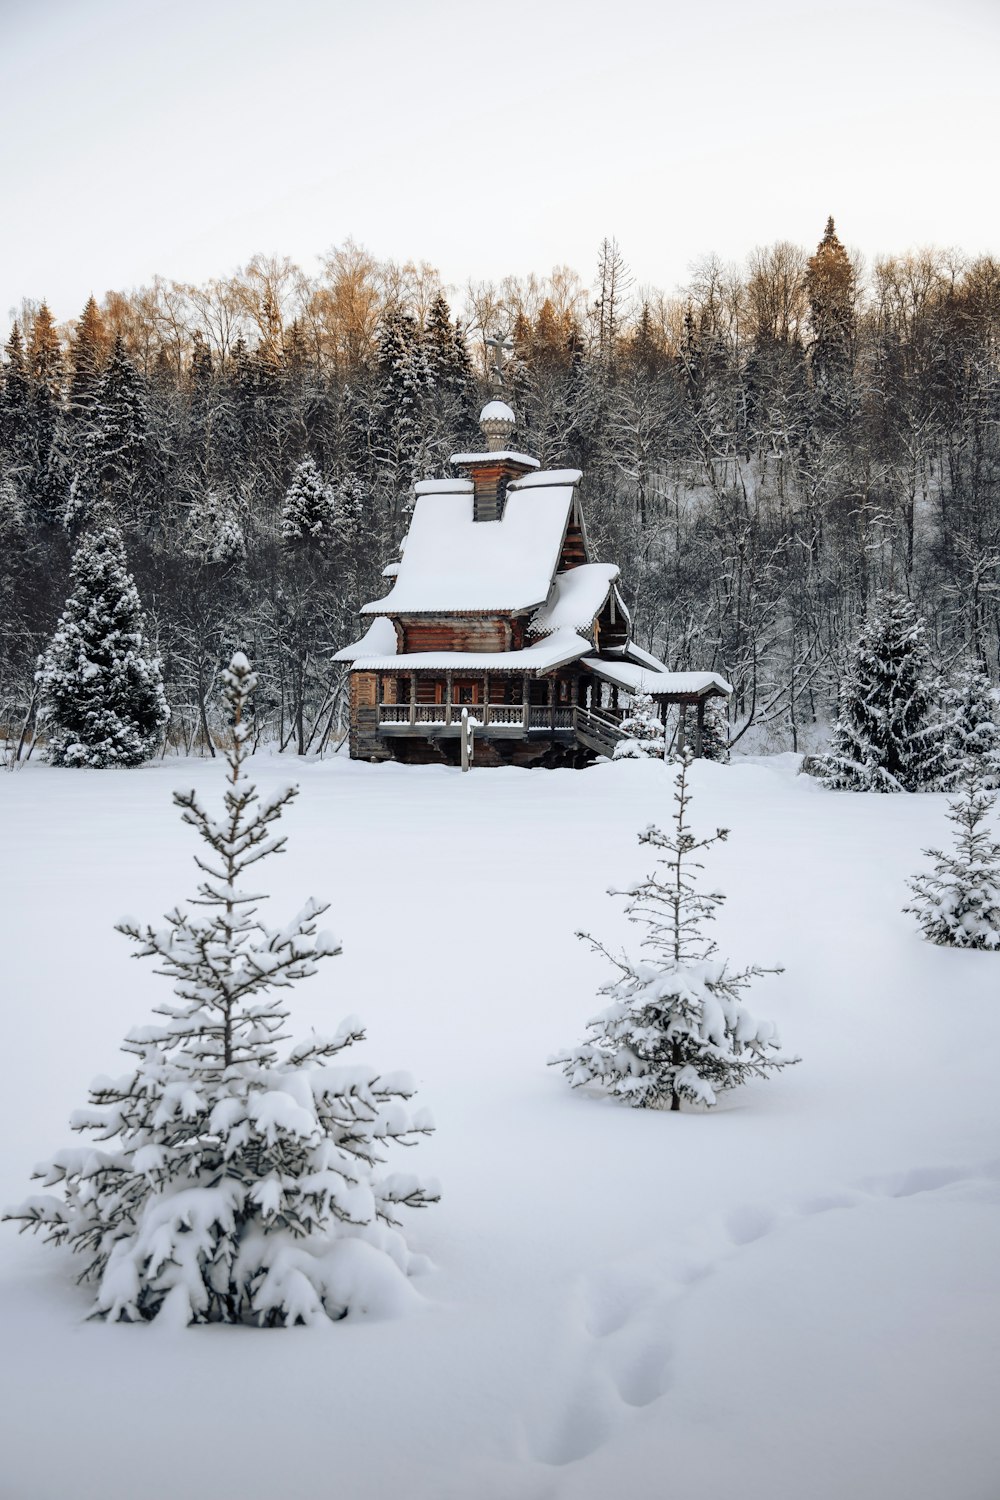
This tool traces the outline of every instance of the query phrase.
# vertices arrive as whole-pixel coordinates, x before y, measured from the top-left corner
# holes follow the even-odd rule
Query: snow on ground
[[[0,1232],[0,1494],[7,1500],[300,1500],[334,1493],[348,1500],[594,1500],[622,1490],[641,1500],[695,1494],[707,1500],[991,1499],[1000,1486],[1000,1430],[995,1418],[1000,1324],[999,955],[933,949],[900,910],[922,846],[944,838],[944,798],[835,795],[796,775],[793,757],[694,769],[696,828],[732,827],[709,872],[729,897],[715,933],[734,961],[783,961],[787,970],[751,992],[751,1009],[777,1020],[802,1065],[727,1097],[713,1114],[646,1114],[572,1092],[546,1055],[581,1036],[605,970],[572,932],[582,925],[608,941],[625,934],[621,905],[603,892],[638,871],[637,828],[669,814],[669,776],[660,763],[615,763],[580,773],[373,767],[336,760],[297,766],[303,794],[286,820],[290,852],[268,866],[274,919],[288,919],[308,893],[327,898],[346,952],[295,994],[296,1034],[360,1012],[377,1066],[412,1069],[439,1131],[415,1150],[413,1167],[442,1179],[442,1204],[410,1219],[409,1243],[432,1259],[414,1311],[396,1320],[353,1320],[321,1330],[161,1329],[90,1324],[71,1261],[7,1225]],[[0,1202],[23,1197],[31,1165],[71,1138],[65,1122],[94,1074],[118,1068],[118,1042],[167,988],[111,929],[124,910],[152,918],[193,889],[193,839],[169,801],[182,782],[221,795],[221,763],[173,762],[124,773],[28,769],[0,778],[5,1079],[0,1106]],[[288,779],[290,761],[262,758],[254,766],[263,788]]]

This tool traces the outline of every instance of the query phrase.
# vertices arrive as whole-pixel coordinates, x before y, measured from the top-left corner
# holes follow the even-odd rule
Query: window
[[[476,682],[454,682],[453,687],[453,702],[458,705],[478,704],[480,700],[480,684]]]

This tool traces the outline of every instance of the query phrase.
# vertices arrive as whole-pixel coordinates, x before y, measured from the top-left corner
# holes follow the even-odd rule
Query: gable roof
[[[535,613],[528,629],[532,636],[541,637],[563,628],[589,632],[595,619],[599,615],[620,572],[619,568],[614,564],[588,563],[558,574],[545,605]]]
[[[474,489],[472,481],[463,479],[429,481],[416,486],[417,497],[394,586],[389,596],[362,606],[361,615],[518,612],[545,604],[558,565],[566,529],[572,515],[577,470],[538,472],[509,486],[502,518],[497,521],[473,521]]]

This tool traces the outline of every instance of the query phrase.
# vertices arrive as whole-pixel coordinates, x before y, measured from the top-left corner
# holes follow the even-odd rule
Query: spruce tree
[[[109,362],[98,384],[92,416],[92,433],[88,451],[88,464],[91,480],[116,514],[134,521],[143,515],[149,484],[149,441],[150,419],[144,382],[127,354],[120,335],[115,341]]]
[[[880,792],[916,791],[933,787],[947,767],[947,737],[929,685],[929,665],[922,624],[911,601],[889,590],[879,594],[854,646],[840,692],[840,713],[835,725],[830,752],[815,758],[816,773],[827,787]]]
[[[15,470],[26,480],[34,464],[32,402],[24,344],[18,323],[15,321],[6,345],[2,387],[0,391],[0,444],[6,451]]]
[[[823,237],[807,265],[805,289],[809,303],[813,340],[811,351],[811,365],[814,387],[822,409],[829,404],[835,406],[842,401],[845,387],[851,372],[855,334],[856,275],[848,254],[838,237],[832,216],[827,222]]]
[[[155,1007],[159,1022],[131,1030],[122,1045],[135,1066],[121,1078],[100,1078],[91,1086],[89,1106],[72,1115],[72,1128],[95,1137],[95,1145],[62,1151],[35,1173],[52,1192],[29,1199],[6,1216],[85,1257],[82,1278],[96,1284],[95,1314],[111,1321],[223,1322],[280,1325],[324,1323],[369,1305],[409,1269],[412,1260],[398,1231],[399,1211],[436,1201],[437,1191],[408,1173],[381,1174],[386,1146],[413,1142],[434,1127],[423,1111],[411,1118],[404,1104],[414,1092],[408,1076],[339,1063],[343,1052],[365,1034],[354,1016],[329,1035],[315,1034],[288,1048],[286,990],[342,949],[318,924],[328,906],[311,898],[286,926],[268,926],[257,914],[262,897],[245,889],[245,872],[286,845],[273,828],[298,791],[290,785],[262,799],[245,774],[249,752],[245,710],[256,681],[245,656],[237,653],[224,676],[224,693],[234,721],[223,814],[210,812],[194,790],[174,793],[174,804],[203,841],[197,895],[168,913],[161,927],[123,918],[117,928],[173,982],[173,997]]]
[[[50,644],[38,663],[39,722],[47,739],[47,756],[54,765],[98,768],[138,765],[152,753],[169,716],[157,660],[151,656],[146,637],[146,625],[135,584],[127,569],[125,551],[119,531],[107,523],[84,536],[74,556],[71,571],[72,588]]]
[[[634,759],[664,759],[664,727],[657,717],[654,701],[647,692],[640,690],[631,696],[629,710],[621,722],[620,729],[623,737],[616,742],[613,753],[613,760]]]
[[[28,447],[30,458],[29,486],[36,518],[44,523],[58,522],[65,488],[58,443],[62,410],[64,372],[61,346],[55,322],[44,301],[33,318],[27,346],[26,357],[30,396]]]
[[[701,755],[703,759],[720,763],[728,763],[730,758],[727,707],[726,698],[710,698],[706,703],[702,728]]]
[[[636,1107],[680,1109],[682,1101],[713,1106],[719,1093],[799,1060],[782,1055],[775,1025],[753,1019],[741,999],[753,978],[781,970],[751,966],[735,972],[717,956],[717,944],[701,930],[725,899],[719,892],[699,893],[695,882],[703,866],[694,856],[727,839],[729,830],[718,828],[713,836],[696,840],[687,821],[691,796],[688,780],[692,757],[688,750],[677,767],[672,830],[668,833],[651,824],[638,839],[656,851],[656,869],[630,887],[608,893],[627,897],[626,916],[643,930],[639,956],[615,955],[588,934],[577,933],[619,971],[600,991],[611,1003],[589,1023],[593,1037],[550,1062],[560,1065],[573,1086],[593,1086]]]
[[[949,764],[941,778],[941,785],[949,789],[958,781],[963,765],[970,759],[979,760],[986,786],[1000,785],[1000,725],[997,720],[994,691],[986,672],[977,663],[960,667],[944,690],[942,696],[942,717],[947,727]]]
[[[235,502],[225,491],[209,488],[196,495],[190,504],[184,538],[184,548],[189,557],[202,564],[232,565],[246,555],[246,542]]]
[[[67,405],[70,414],[79,421],[90,417],[97,398],[99,382],[104,363],[107,338],[102,315],[92,294],[88,299],[75,330],[70,353],[72,370],[70,378]]]
[[[903,910],[915,916],[927,940],[941,945],[994,950],[1000,947],[1000,847],[984,826],[994,807],[997,795],[987,787],[982,764],[975,758],[967,759],[960,770],[955,799],[949,802],[948,817],[956,829],[951,853],[931,848],[922,852],[935,862],[933,870],[918,875],[908,881],[915,898]]]
[[[333,495],[330,487],[325,481],[314,459],[307,457],[298,464],[284,498],[281,519],[281,540],[287,546],[310,544],[321,546],[332,538],[335,519]]]

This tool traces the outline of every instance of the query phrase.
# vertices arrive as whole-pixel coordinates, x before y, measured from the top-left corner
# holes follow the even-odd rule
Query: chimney
[[[511,408],[501,400],[492,398],[482,410],[479,424],[486,441],[486,453],[453,455],[452,462],[459,466],[472,478],[474,486],[474,508],[473,515],[475,522],[502,520],[508,483],[512,480],[532,471],[538,465],[535,461],[509,450],[517,422]]]

